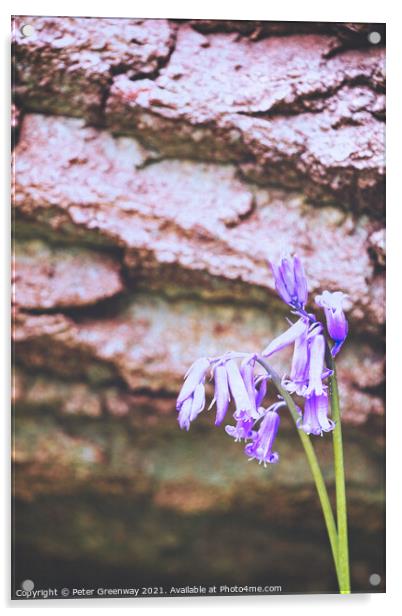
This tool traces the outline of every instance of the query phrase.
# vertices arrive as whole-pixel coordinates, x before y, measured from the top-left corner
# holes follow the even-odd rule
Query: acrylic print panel
[[[384,543],[384,75],[385,29],[384,24],[47,17],[16,16],[13,20],[13,137],[14,279],[13,568],[12,595],[15,599],[312,593],[385,592]]]

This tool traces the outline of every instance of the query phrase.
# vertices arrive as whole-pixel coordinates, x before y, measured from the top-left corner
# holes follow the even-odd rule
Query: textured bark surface
[[[33,315],[17,314],[15,326],[16,350],[21,362],[28,368],[33,366],[57,375],[78,378],[83,375],[95,383],[107,382],[114,378],[119,380],[131,391],[165,392],[173,395],[179,390],[183,375],[196,356],[216,356],[225,349],[242,348],[250,351],[261,346],[261,341],[268,341],[283,328],[283,320],[268,320],[262,312],[245,308],[241,309],[215,305],[213,311],[196,302],[170,302],[154,297],[138,297],[110,318],[73,320],[61,314]],[[349,345],[339,362],[344,417],[354,423],[363,423],[371,415],[383,414],[383,406],[376,389],[380,388],[383,378],[383,361],[381,351],[375,351],[359,340]],[[284,354],[287,362],[274,362],[284,373],[289,363],[289,354]]]
[[[99,243],[123,249],[128,275],[146,277],[146,283],[164,287],[184,281],[184,290],[199,294],[208,291],[210,296],[228,299],[235,293],[250,299],[250,291],[261,304],[272,299],[273,281],[267,267],[267,259],[278,259],[285,246],[289,246],[302,257],[308,271],[312,296],[324,288],[343,289],[350,297],[349,315],[364,332],[379,332],[384,322],[384,280],[378,273],[370,239],[378,225],[365,216],[356,218],[333,207],[318,209],[306,202],[301,194],[263,188],[237,179],[234,166],[174,160],[152,161],[153,152],[145,149],[135,140],[125,137],[114,138],[107,132],[83,126],[83,121],[38,115],[26,115],[16,153],[15,203],[17,216],[57,239],[70,238],[76,241]]]
[[[163,20],[149,21],[36,18],[29,19],[36,29],[32,39],[23,37],[20,30],[24,18],[17,18],[14,29],[16,90],[26,109],[82,116],[107,125],[114,131],[133,134],[159,150],[164,155],[237,162],[245,175],[263,182],[299,188],[318,201],[336,200],[353,209],[370,209],[381,217],[384,197],[383,121],[384,115],[384,53],[381,47],[350,49],[342,47],[336,36],[318,34],[271,36],[259,40],[237,33],[215,32],[202,34],[187,24],[174,25]]]
[[[12,281],[13,285],[12,296],[16,307],[27,310],[36,310],[61,309],[71,307],[79,307],[93,304],[116,295],[123,290],[123,283],[120,274],[120,265],[118,261],[104,254],[79,248],[58,249],[51,247],[40,241],[33,240],[24,242],[17,242],[14,246],[13,276]]]
[[[272,37],[259,41],[239,41],[230,34],[203,35],[185,27],[179,31],[175,48],[169,63],[155,80],[131,80],[125,75],[115,76],[106,108],[106,121],[113,131],[136,134],[167,155],[237,161],[244,174],[263,183],[276,183],[289,187],[303,188],[306,194],[322,201],[336,199],[353,208],[381,210],[383,199],[383,131],[384,95],[383,54],[379,48],[368,51],[352,50],[326,59],[335,41],[329,37],[314,35],[290,36],[285,39]]]
[[[152,75],[168,59],[174,40],[175,26],[164,20],[144,20],[36,17],[18,16],[13,21],[14,66],[17,97],[25,107],[46,111],[86,117],[94,121],[100,120],[106,92],[114,73],[125,72],[131,77]],[[35,28],[31,37],[25,37],[21,28],[27,22]]]
[[[212,427],[212,411],[187,434],[178,432],[174,400],[186,369],[196,356],[217,354],[229,349],[261,350],[286,324],[284,306],[277,300],[267,259],[277,260],[285,249],[301,256],[310,282],[310,303],[324,288],[346,292],[350,335],[339,359],[351,520],[353,584],[367,591],[369,574],[382,571],[384,362],[384,47],[369,44],[368,34],[374,30],[386,36],[382,24],[351,24],[17,17],[13,25],[14,103],[13,111],[14,159],[13,199],[16,235],[13,270],[15,454],[19,562],[30,563],[33,554],[40,554],[48,565],[46,585],[72,562],[88,562],[84,578],[91,585],[93,562],[102,563],[105,580],[123,580],[127,566],[138,578],[182,580],[197,562],[188,582],[246,582],[233,574],[234,559],[247,573],[249,583],[257,583],[262,571],[271,570],[274,553],[279,582],[300,590],[331,590],[335,587],[325,536],[307,467],[293,430],[286,420],[278,445],[282,462],[270,473],[247,461],[240,446]],[[332,488],[329,452],[325,439],[316,439],[327,477]],[[290,363],[286,351],[275,362],[282,372]],[[20,26],[29,22],[35,28],[32,37],[23,37]],[[21,579],[30,578],[29,569],[21,569]],[[307,553],[312,570],[304,570]],[[69,530],[60,538],[60,525]]]

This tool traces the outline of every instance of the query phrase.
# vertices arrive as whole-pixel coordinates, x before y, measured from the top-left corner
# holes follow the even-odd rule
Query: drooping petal
[[[179,413],[178,418],[179,425],[181,429],[189,430],[191,422],[202,412],[205,406],[205,386],[200,382],[196,387],[192,395],[183,401],[178,409]]]
[[[253,430],[254,420],[245,412],[242,417],[238,419],[235,426],[227,425],[225,428],[226,433],[237,441],[245,440],[253,438],[254,434]]]
[[[203,410],[205,406],[205,389],[204,385],[200,383],[196,386],[193,397],[193,401],[191,409],[190,421],[193,421]]]
[[[255,400],[255,404],[257,409],[261,406],[263,400],[267,392],[267,385],[268,379],[264,377],[261,381],[259,388],[258,388]]]
[[[298,428],[304,431],[308,435],[312,434],[315,435],[321,435],[322,431],[319,423],[315,409],[311,401],[313,399],[309,397],[306,401],[302,418],[298,418],[297,424]]]
[[[325,391],[322,396],[317,396],[315,401],[317,417],[321,427],[324,432],[332,431],[335,427],[335,422],[328,417],[329,408],[328,397]]]
[[[279,456],[277,452],[272,452],[272,447],[279,428],[280,421],[280,417],[276,410],[277,409],[268,409],[262,421],[259,429],[252,442],[245,446],[245,454],[252,459],[256,459],[260,462],[273,464],[279,462]]]
[[[200,358],[194,362],[188,371],[186,375],[184,383],[179,393],[177,400],[176,408],[179,410],[183,402],[191,396],[194,392],[197,385],[202,382],[209,367],[210,367],[210,363],[208,359],[204,358]]]
[[[290,379],[297,385],[305,383],[308,371],[309,357],[309,353],[307,333],[307,327],[295,341],[290,374]]]
[[[328,418],[328,396],[325,391],[324,393],[318,396],[314,394],[306,399],[303,415],[297,422],[298,427],[303,430],[307,434],[320,435],[324,432],[328,432],[334,429],[335,424],[332,420]]]
[[[238,367],[234,360],[228,360],[226,363],[226,369],[230,391],[235,402],[237,411],[246,411],[251,414],[253,407],[246,389],[245,385]]]
[[[214,370],[215,390],[216,412],[216,416],[215,425],[220,425],[225,417],[228,407],[230,401],[230,397],[226,367],[224,364],[218,364]]]
[[[287,330],[276,338],[266,347],[262,353],[263,357],[268,357],[273,354],[294,343],[299,336],[306,332],[308,327],[308,323],[305,319],[301,318],[295,323]]]
[[[255,388],[254,371],[255,361],[254,356],[248,358],[246,357],[243,361],[240,367],[240,371],[249,399],[251,403],[252,415],[254,415],[257,409],[256,405],[255,400],[257,393]]]
[[[189,397],[183,402],[179,411],[178,418],[179,425],[181,429],[185,429],[188,431],[190,427],[190,422],[191,412],[193,401],[193,397]]]
[[[322,334],[318,334],[313,337],[310,347],[310,351],[308,375],[308,387],[305,393],[306,397],[314,393],[319,396],[324,392],[322,380],[325,367],[324,361],[325,355],[325,340]]]

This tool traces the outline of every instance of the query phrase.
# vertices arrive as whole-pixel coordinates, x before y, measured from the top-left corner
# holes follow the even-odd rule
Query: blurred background
[[[385,32],[383,24],[113,19],[20,16],[13,19],[13,268],[14,587],[31,578],[37,587],[220,584],[281,585],[283,592],[337,592],[330,552],[316,494],[294,425],[285,417],[276,443],[281,463],[266,469],[246,460],[242,447],[213,425],[213,412],[204,412],[187,434],[178,428],[174,402],[185,372],[196,357],[234,350],[259,350],[286,327],[286,308],[277,300],[266,259],[278,259],[284,251],[299,253],[309,279],[310,305],[322,289],[347,292],[350,335],[339,357],[350,526],[352,589],[357,592],[384,591],[384,264],[384,56]],[[333,497],[331,446],[329,436],[313,439]],[[290,356],[284,352],[276,361],[277,370],[286,371]],[[377,573],[382,581],[374,588],[368,579]]]

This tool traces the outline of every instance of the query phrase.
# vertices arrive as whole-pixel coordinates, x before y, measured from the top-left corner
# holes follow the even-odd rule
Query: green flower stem
[[[331,357],[331,368],[333,371],[330,382],[332,418],[336,425],[333,434],[334,462],[336,494],[336,505],[338,536],[338,564],[340,588],[341,594],[350,594],[350,581],[347,520],[347,511],[343,449],[341,419],[338,388],[335,365],[335,361]]]
[[[303,431],[298,429],[298,433],[305,451],[307,458],[316,487],[324,517],[327,530],[340,589],[342,589],[340,573],[338,570],[338,540],[337,531],[330,501],[320,467],[310,439]],[[264,359],[257,357],[256,360],[266,371],[270,376],[276,388],[285,401],[293,418],[296,424],[299,417],[295,404],[289,393],[282,387],[281,380],[278,374],[268,365]]]

